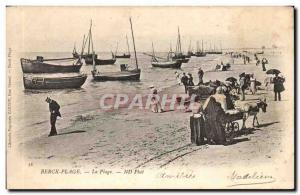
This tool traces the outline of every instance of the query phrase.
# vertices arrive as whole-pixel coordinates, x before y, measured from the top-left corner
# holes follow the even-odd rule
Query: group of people
[[[268,60],[266,58],[262,58],[262,60],[259,59],[257,55],[258,54],[254,54],[254,57],[256,61],[256,66],[258,66],[261,62],[262,68],[263,69],[261,70],[266,71],[266,64],[268,64]]]
[[[178,71],[175,71],[175,75],[178,83],[179,85],[182,84],[183,84],[183,85],[185,89],[185,91],[186,95],[188,91],[188,87],[191,86],[195,86],[193,79],[193,77],[191,73],[187,73],[187,74],[184,72],[182,73],[182,77]],[[204,72],[201,67],[200,67],[197,72],[199,81],[197,85],[203,84],[203,80]]]

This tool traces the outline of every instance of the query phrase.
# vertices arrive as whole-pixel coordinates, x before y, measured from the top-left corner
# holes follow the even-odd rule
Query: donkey
[[[267,106],[268,106],[266,102],[266,98],[263,99],[265,100],[261,100],[261,98],[258,102],[254,103],[247,103],[243,105],[242,109],[244,113],[243,116],[243,122],[242,129],[244,129],[246,128],[245,123],[247,119],[251,116],[253,116],[253,119],[252,126],[255,127],[255,120],[258,127],[259,125],[259,124],[258,120],[257,115],[260,109],[264,112],[268,111],[267,110]]]

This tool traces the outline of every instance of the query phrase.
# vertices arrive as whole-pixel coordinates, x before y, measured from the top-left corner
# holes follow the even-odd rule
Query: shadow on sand
[[[257,126],[258,128],[262,127],[266,127],[280,122],[278,121],[274,122],[273,122],[261,124]]]
[[[83,133],[87,131],[80,130],[76,130],[78,131],[74,131],[62,133],[57,134],[57,136],[61,135],[72,134],[79,133]]]

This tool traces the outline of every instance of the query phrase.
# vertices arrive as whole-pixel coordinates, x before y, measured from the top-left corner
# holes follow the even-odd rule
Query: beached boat
[[[140,80],[140,76],[141,70],[139,69],[135,70],[125,70],[118,72],[96,72],[92,71],[92,75],[94,80],[97,81],[136,81]]]
[[[94,48],[93,43],[91,27],[92,29],[92,24],[91,22],[89,32],[87,37],[85,43],[88,42],[88,51],[87,53],[83,55],[83,51],[82,54],[84,57],[84,58],[86,65],[93,65],[93,62],[95,62],[95,65],[113,65],[116,61],[115,55],[112,52],[112,58],[108,59],[102,59],[98,58],[98,55],[94,53]],[[85,44],[83,44],[83,49],[84,51]],[[89,52],[92,51],[93,51],[93,53]]]
[[[172,60],[172,57],[170,57],[170,53],[168,54],[167,59],[159,60],[155,55],[155,53],[153,43],[152,44],[152,51],[153,49],[152,59],[151,63],[153,67],[164,68],[178,68],[176,69],[180,68],[182,63],[178,60]]]
[[[128,65],[124,64],[120,64],[121,70],[120,72],[99,72],[96,68],[94,59],[93,61],[93,67],[92,74],[94,81],[139,81],[140,79],[141,70],[138,68],[138,64],[136,52],[134,37],[132,23],[130,17],[129,21],[130,19],[131,30],[133,43],[135,60],[135,69],[131,70],[128,70]],[[94,55],[94,50],[93,53]]]
[[[199,41],[197,41],[197,52],[195,54],[196,57],[205,57],[206,55],[206,54],[203,49],[203,39],[202,42],[202,47],[200,51],[199,45]]]
[[[56,89],[75,88],[79,88],[83,85],[87,78],[87,74],[79,74],[75,76],[63,76],[59,77],[56,75],[44,75],[44,74],[39,76],[35,74],[24,74],[23,77],[23,81],[25,89]]]
[[[115,58],[130,58],[131,56],[129,48],[128,38],[126,34],[127,51],[127,53],[123,53],[123,55],[118,55],[117,53],[118,45],[117,43],[117,48],[115,54]]]
[[[75,72],[79,72],[82,65],[82,64],[81,60],[73,58],[69,58],[51,59],[45,59],[41,56],[37,56],[36,60],[27,59],[23,58],[20,59],[23,73],[60,73]]]
[[[169,53],[175,54],[173,56],[172,54],[172,59],[175,60],[177,60],[181,62],[182,63],[186,63],[188,62],[190,58],[186,58],[188,57],[182,53],[181,44],[181,40],[179,28],[178,26],[178,34],[176,48],[175,52],[170,51]]]
[[[153,67],[166,68],[175,68],[179,69],[180,68],[182,63],[180,61],[174,60],[176,61],[165,61],[167,62],[160,61],[156,61],[158,62],[152,61],[151,63]]]
[[[116,61],[116,59],[114,55],[112,53],[113,58],[112,56],[112,59],[98,59],[97,54],[93,55],[95,56],[94,62],[95,60],[95,65],[113,65]],[[86,55],[85,59],[84,57],[86,65],[93,65],[93,59],[92,54],[88,54],[90,55]]]

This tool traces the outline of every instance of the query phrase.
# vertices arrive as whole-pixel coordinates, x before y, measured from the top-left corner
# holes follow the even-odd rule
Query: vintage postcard
[[[176,7],[106,7],[6,6],[7,105],[6,144],[7,160],[6,167],[7,189],[294,189],[295,184],[294,99],[294,6],[262,7],[200,7],[194,6]]]

